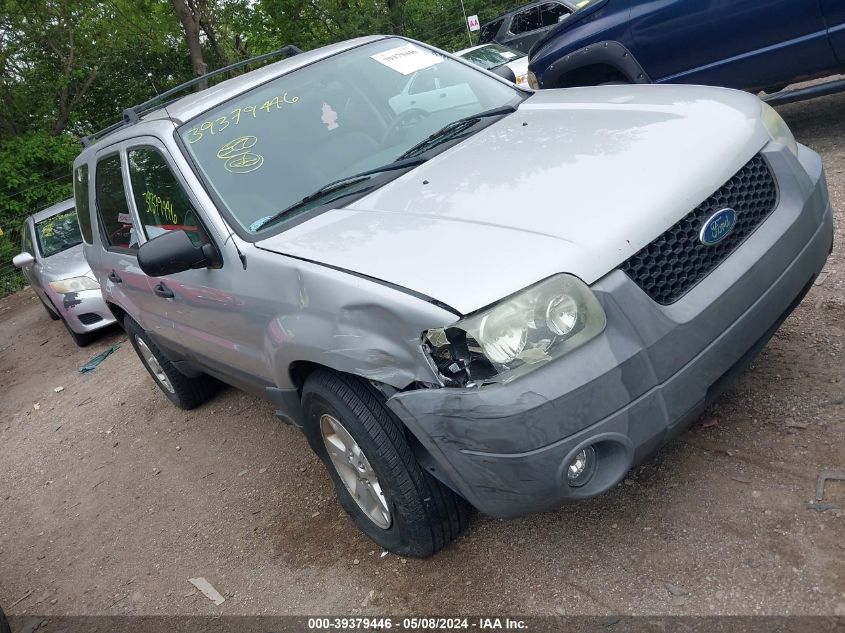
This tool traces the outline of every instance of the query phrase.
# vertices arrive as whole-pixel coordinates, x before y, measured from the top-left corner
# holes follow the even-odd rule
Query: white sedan
[[[522,87],[528,87],[527,79],[528,67],[528,57],[522,52],[497,43],[489,43],[459,51],[454,54],[488,70],[492,71],[506,65],[514,74],[515,82]]]

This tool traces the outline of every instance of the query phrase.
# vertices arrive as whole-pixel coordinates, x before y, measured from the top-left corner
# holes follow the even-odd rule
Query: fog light
[[[597,456],[595,450],[591,445],[578,452],[568,467],[567,472],[567,480],[569,485],[573,487],[580,487],[588,483],[595,472],[597,464]]]

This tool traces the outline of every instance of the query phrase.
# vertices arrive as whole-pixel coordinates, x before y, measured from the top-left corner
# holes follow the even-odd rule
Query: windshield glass
[[[82,243],[82,239],[75,209],[69,209],[45,219],[35,224],[36,234],[39,250],[44,257],[48,257]]]
[[[490,44],[468,51],[458,54],[462,57],[476,64],[485,69],[492,69],[500,66],[524,56],[524,53],[509,48],[498,44]]]
[[[189,154],[233,219],[245,230],[254,233],[263,226],[264,221],[338,179],[389,164],[436,131],[456,120],[502,106],[519,104],[524,94],[466,65],[415,44],[393,37],[343,52],[277,78],[244,93],[182,125],[178,131]],[[393,170],[390,177],[401,175],[404,170]]]

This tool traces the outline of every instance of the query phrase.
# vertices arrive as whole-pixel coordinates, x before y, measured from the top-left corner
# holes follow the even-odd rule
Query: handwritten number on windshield
[[[283,104],[296,104],[301,99],[297,96],[289,97],[285,92],[281,97],[277,96],[264,102],[259,106],[255,104],[235,108],[226,116],[222,116],[204,121],[196,126],[189,129],[186,136],[187,143],[192,144],[201,140],[207,135],[214,135],[221,132],[231,125],[238,125],[243,117],[250,115],[254,118],[263,111],[268,113],[274,110],[282,109]]]

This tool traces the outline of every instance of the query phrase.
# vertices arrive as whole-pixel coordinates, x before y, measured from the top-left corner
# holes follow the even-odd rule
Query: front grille
[[[775,208],[778,196],[774,177],[762,156],[756,155],[723,186],[703,203],[652,242],[622,264],[621,269],[655,301],[663,305],[673,304],[705,277],[745,240]],[[736,213],[736,223],[732,232],[720,242],[711,246],[701,244],[699,234],[705,221],[717,212],[731,207]]]
[[[82,323],[86,325],[90,325],[98,322],[102,320],[101,316],[95,313],[84,313],[78,316],[78,320]]]

